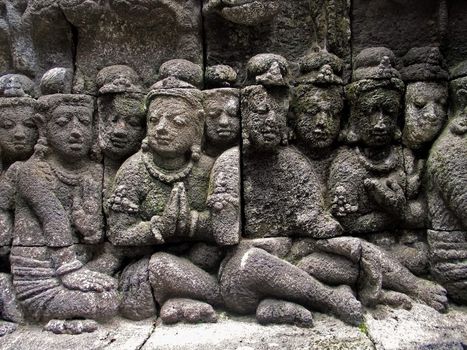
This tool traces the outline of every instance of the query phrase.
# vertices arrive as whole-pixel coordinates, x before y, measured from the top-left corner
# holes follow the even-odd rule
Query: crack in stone
[[[156,321],[155,319],[152,325],[152,329],[145,339],[143,341],[135,350],[140,350],[144,347],[147,342],[152,336],[154,333],[156,329]]]

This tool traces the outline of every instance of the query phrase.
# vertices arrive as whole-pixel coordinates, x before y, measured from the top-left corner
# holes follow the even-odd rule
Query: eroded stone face
[[[34,109],[32,106],[17,104],[19,105],[4,106],[0,107],[0,146],[2,157],[11,161],[16,160],[26,160],[31,154],[32,156],[33,149],[38,137],[38,132],[35,124],[33,120]]]
[[[336,140],[340,130],[340,123],[343,106],[343,98],[341,88],[335,88],[323,89],[304,85],[297,88],[295,93],[296,95],[294,110],[295,108],[295,132],[298,141],[306,145],[307,148],[314,149],[326,148],[331,146]]]
[[[206,117],[205,124],[205,134],[206,142],[216,147],[220,147],[226,149],[236,144],[238,140],[240,132],[240,110],[239,91],[235,89],[215,89],[213,90],[208,90],[204,97],[203,103]]]
[[[112,159],[123,160],[138,150],[145,133],[145,112],[142,97],[122,94],[109,94],[111,95],[101,96],[98,101],[99,109],[99,141],[101,149],[104,154]]]
[[[93,111],[85,106],[80,106],[63,104],[56,107],[50,115],[51,120],[47,123],[46,132],[48,141],[58,155],[65,159],[73,160],[85,157],[89,152],[92,146],[93,140],[92,124],[93,116]]]
[[[154,99],[149,106],[147,126],[147,132],[148,144],[152,152],[157,154],[164,158],[172,158],[182,156],[189,152],[194,144],[200,144],[201,132],[199,124],[199,120],[200,116],[195,115],[200,111],[193,112],[189,103],[182,98],[172,96],[168,96]]]
[[[357,127],[360,138],[360,142],[364,145],[370,147],[376,147],[389,145],[394,138],[397,126],[397,119],[401,108],[400,101],[400,95],[397,91],[389,90],[383,88],[379,88],[368,92],[363,93],[353,107],[352,113],[356,121]]]
[[[403,143],[408,147],[414,149],[418,149],[431,142],[437,137],[445,123],[447,116],[447,101],[448,95],[447,86],[443,84],[430,82],[418,82],[412,83],[407,86],[405,101],[405,125],[402,133]]]
[[[255,151],[264,152],[270,152],[275,150],[280,144],[286,134],[286,120],[288,101],[280,97],[276,97],[266,91],[264,87],[259,85],[252,86],[242,90],[242,113],[247,134],[244,138],[244,141],[247,140]]]

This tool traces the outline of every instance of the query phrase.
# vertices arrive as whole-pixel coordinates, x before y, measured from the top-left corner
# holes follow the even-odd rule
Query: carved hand
[[[116,280],[111,277],[104,274],[89,270],[83,267],[78,270],[73,271],[62,276],[61,275],[61,280],[64,286],[69,289],[73,290],[77,290],[85,292],[95,291],[96,292],[102,292],[118,288],[117,286]]]
[[[156,239],[161,242],[164,242],[166,238],[173,237],[177,230],[177,222],[179,214],[180,192],[180,187],[176,184],[173,188],[170,195],[165,207],[164,211],[161,216],[156,215],[151,218],[151,229]]]
[[[423,172],[425,165],[425,161],[423,160],[419,160],[416,165],[413,169],[412,172],[407,175],[407,197],[410,198],[414,198],[418,195],[419,191],[420,191]]]
[[[88,182],[83,186],[83,190],[81,194],[81,187],[77,186],[73,194],[72,213],[73,221],[76,228],[81,234],[85,243],[95,244],[99,242],[103,239],[102,222],[96,214],[100,212],[101,208],[99,206],[100,201],[95,198],[97,192],[99,194],[99,189],[92,182]]]
[[[364,185],[369,194],[372,198],[382,209],[387,210],[391,214],[400,217],[404,212],[406,204],[406,200],[404,192],[400,185],[396,181],[392,179],[382,178],[384,179],[365,179]]]
[[[185,188],[184,184],[181,182],[177,184],[179,188],[179,210],[177,224],[177,228],[176,230],[179,235],[184,236],[189,228],[191,219],[191,213]]]

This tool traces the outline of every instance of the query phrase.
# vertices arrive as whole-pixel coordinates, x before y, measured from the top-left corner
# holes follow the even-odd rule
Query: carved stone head
[[[294,108],[295,112],[294,129],[298,141],[303,144],[312,149],[318,149],[330,147],[335,141],[339,135],[341,115],[343,110],[343,91],[342,87],[333,87],[325,88],[308,85],[300,85],[295,90],[295,104]]]
[[[158,155],[161,159],[168,158],[166,159],[174,158],[199,152],[203,134],[204,120],[204,114],[202,102],[202,95],[201,91],[196,89],[171,88],[169,89],[154,89],[149,92],[146,102],[147,106],[147,150]]]
[[[444,68],[444,61],[438,48],[434,47],[412,48],[404,57],[403,60],[405,66],[401,71],[402,78],[408,83],[406,91],[405,102],[405,123],[402,135],[402,140],[405,145],[412,149],[418,149],[434,141],[441,131],[447,118],[447,107],[448,93],[447,80],[448,76],[447,72]]]
[[[342,61],[337,57],[331,54],[323,52],[311,54],[303,58],[300,63],[301,77],[297,80],[294,92],[293,106],[294,116],[293,125],[297,141],[308,149],[320,149],[330,147],[335,141],[339,135],[341,115],[344,107],[344,99],[342,83],[342,79],[338,76],[342,71]]]
[[[347,143],[358,143],[366,147],[380,147],[388,145],[401,136],[397,124],[398,117],[401,111],[401,99],[404,86],[397,70],[393,68],[394,56],[388,48],[373,48],[363,50],[356,58],[353,77],[354,81],[346,87],[346,93],[351,105],[351,113],[348,126],[344,133]]]
[[[256,152],[275,152],[281,144],[287,143],[287,117],[289,104],[288,95],[275,91],[269,91],[264,87],[260,85],[252,85],[241,90],[241,108],[243,128],[242,136],[245,151]]]
[[[94,101],[92,97],[87,95],[60,94],[42,96],[39,100],[39,107],[40,113],[35,115],[42,140],[52,152],[68,162],[78,161],[88,157],[93,145],[93,123]]]
[[[231,22],[238,24],[250,26],[261,25],[259,24],[270,22],[278,13],[280,9],[280,1],[276,0],[206,0],[204,5],[205,11],[212,11],[214,10],[219,13],[222,17]]]
[[[126,66],[113,66],[107,67],[100,71],[97,78],[97,82],[99,87],[98,105],[99,123],[99,146],[104,155],[112,159],[119,160],[124,160],[139,149],[145,134],[145,119],[144,96],[142,93],[142,89],[139,84],[139,78],[134,70]]]
[[[36,101],[28,97],[2,97],[0,100],[0,152],[1,160],[0,164],[5,163],[13,163],[14,161],[25,160],[32,155],[34,147],[38,137],[38,131],[33,119]]]
[[[35,86],[33,81],[32,81],[26,76],[19,74],[7,74],[0,77],[0,96],[7,97],[35,97]]]
[[[447,118],[447,109],[448,91],[446,83],[430,82],[416,82],[408,84],[406,92],[405,123],[402,135],[403,144],[412,149],[417,149],[432,142],[438,135],[441,131]]]
[[[236,144],[240,133],[240,102],[239,100],[240,90],[232,88],[220,88],[203,91],[204,98],[203,103],[206,117],[205,124],[205,137],[207,144],[215,147],[226,149]]]

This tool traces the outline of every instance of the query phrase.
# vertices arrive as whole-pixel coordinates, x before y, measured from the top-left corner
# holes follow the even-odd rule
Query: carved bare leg
[[[304,271],[291,264],[276,257],[261,249],[251,248],[247,250],[240,250],[225,265],[221,278],[221,290],[227,307],[236,312],[244,314],[254,313],[260,301],[266,298],[274,298],[291,301],[322,312],[330,312],[345,321],[352,324],[359,324],[363,319],[361,304],[355,298],[349,289],[337,289],[326,286]]]
[[[169,323],[182,322],[212,322],[216,317],[215,312],[211,305],[215,306],[219,306],[223,304],[218,283],[215,277],[193,264],[189,260],[165,253],[161,252],[154,254],[151,258],[149,264],[149,278],[155,298],[162,307],[161,312],[161,318]],[[192,302],[187,302],[187,299],[192,299]]]
[[[439,311],[445,311],[447,307],[447,292],[443,287],[433,282],[418,277],[414,275],[405,267],[396,260],[383,253],[381,256],[381,264],[383,276],[383,286],[386,288],[403,293],[421,301]],[[366,243],[364,250],[364,254],[373,254],[376,247]]]

